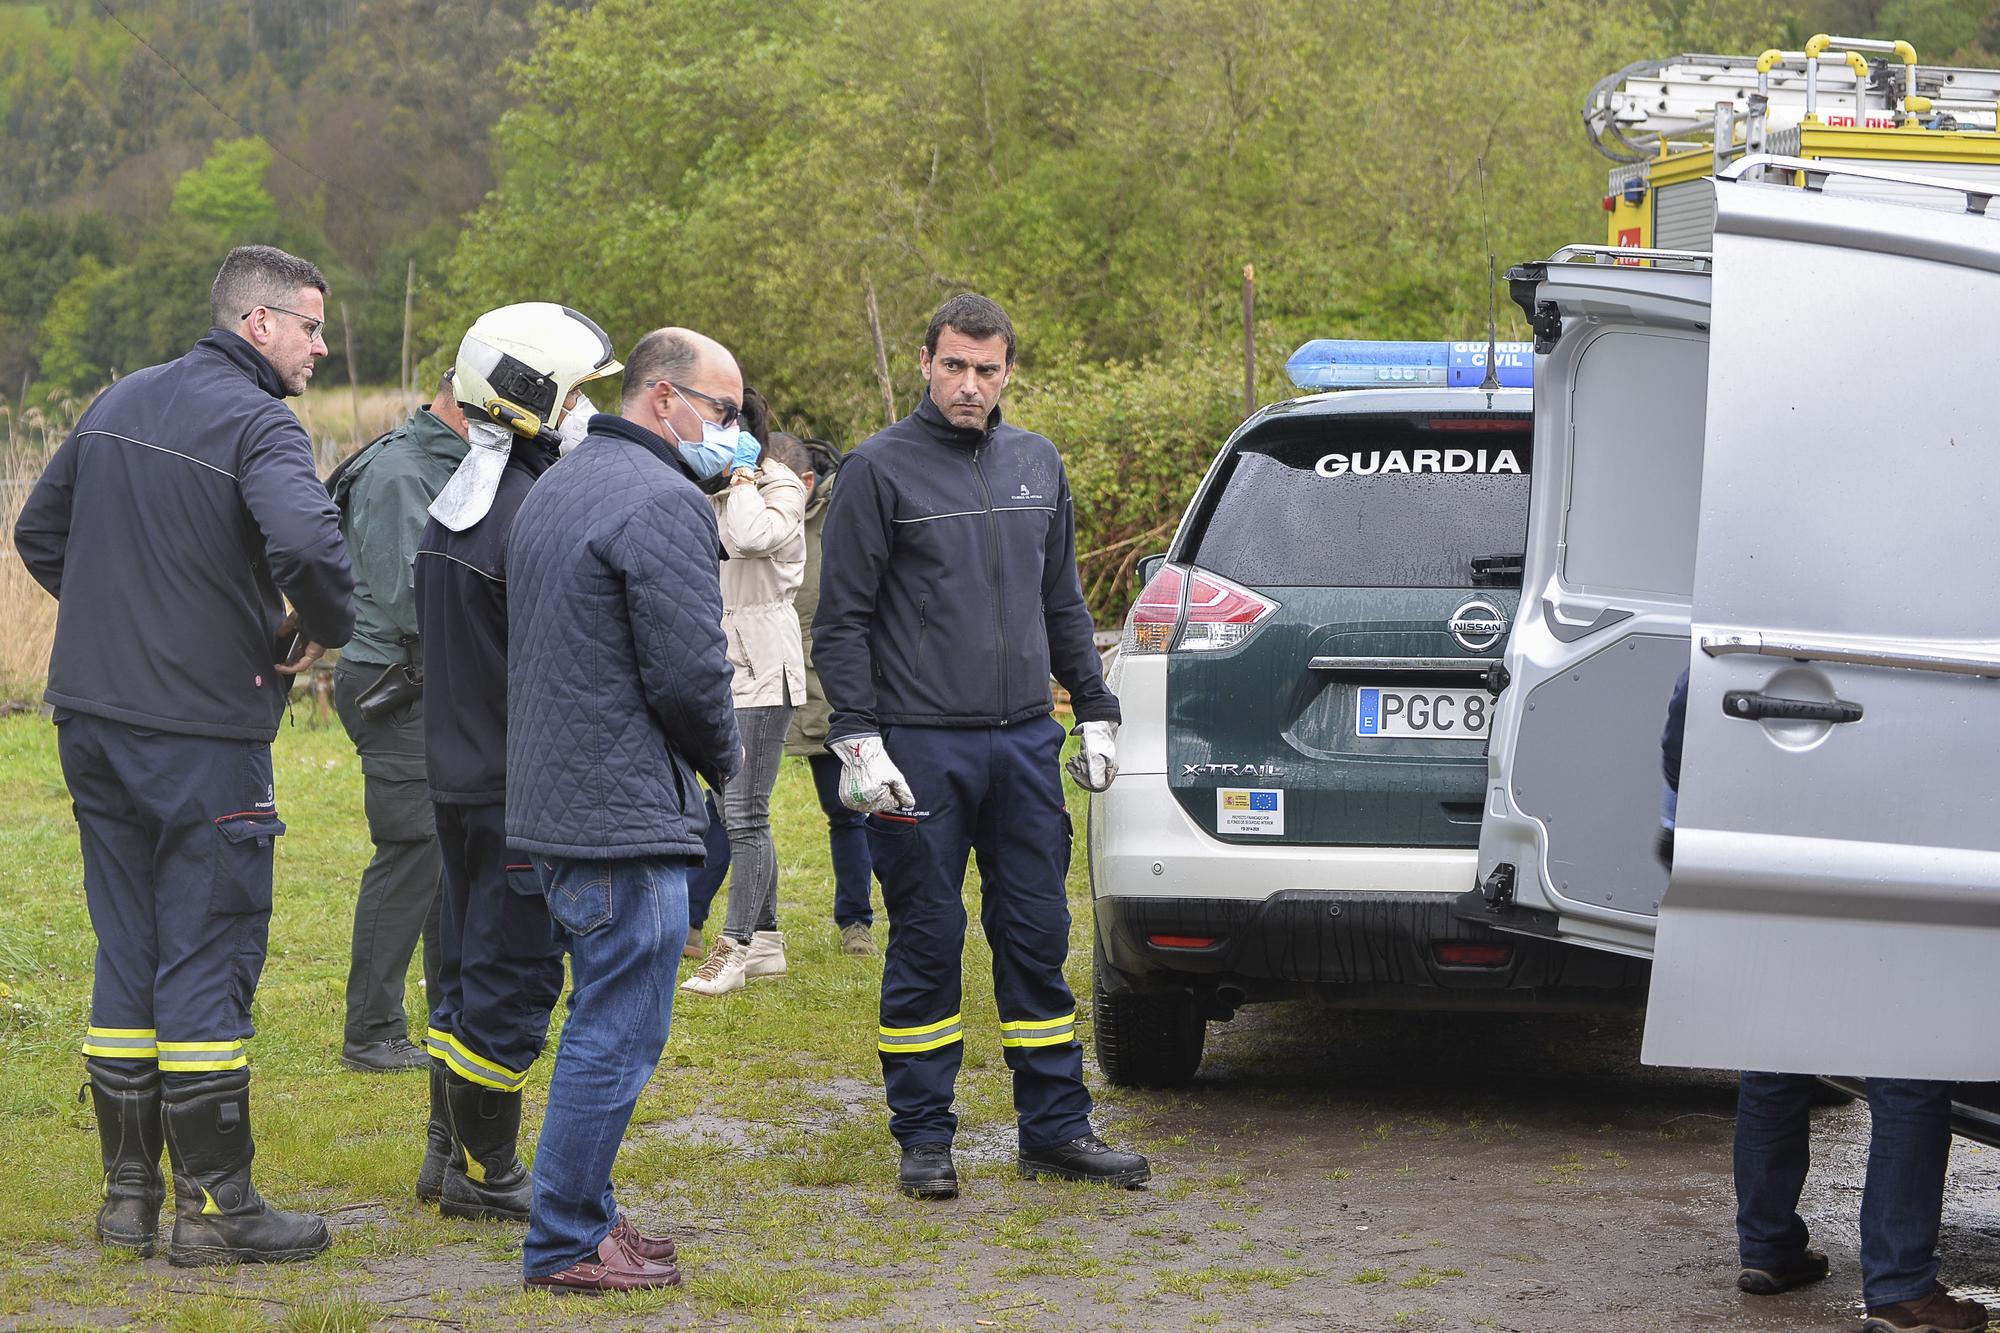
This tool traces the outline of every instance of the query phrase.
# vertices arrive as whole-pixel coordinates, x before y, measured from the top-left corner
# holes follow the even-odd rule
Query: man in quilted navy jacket
[[[573,974],[570,1010],[559,1045],[535,1162],[523,1277],[529,1287],[595,1292],[679,1285],[666,1238],[641,1236],[614,1203],[609,1174],[637,1098],[658,1061],[667,1038],[678,961],[687,933],[687,870],[702,857],[706,817],[698,777],[721,789],[742,762],[722,622],[719,533],[712,509],[696,482],[727,467],[737,445],[742,379],[733,357],[718,342],[671,327],[646,335],[627,358],[622,415],[596,414],[582,443],[535,484],[516,515],[506,554],[509,582],[506,828],[510,848],[530,854]]]

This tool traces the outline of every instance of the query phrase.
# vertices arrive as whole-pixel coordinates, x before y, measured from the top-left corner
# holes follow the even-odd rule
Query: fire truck
[[[1911,174],[1954,184],[1989,184],[2000,195],[2000,71],[1919,65],[1911,43],[1817,35],[1800,51],[1768,50],[1754,57],[1690,54],[1629,65],[1599,81],[1589,96],[1583,117],[1591,143],[1614,163],[1603,200],[1611,246],[1707,252],[1714,227],[1714,176],[1742,157],[1768,155],[1821,163],[1839,171],[1794,173],[1794,185],[1934,207],[1950,207],[1953,193],[1911,185]],[[1983,210],[1985,196],[1970,196]]]

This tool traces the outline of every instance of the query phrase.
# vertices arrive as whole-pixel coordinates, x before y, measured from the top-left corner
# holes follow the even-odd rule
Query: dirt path
[[[1634,1022],[1453,1015],[1329,1015],[1294,1006],[1254,1011],[1213,1033],[1201,1087],[1176,1095],[1119,1093],[1105,1099],[1151,1138],[1169,1140],[1158,1181],[1131,1209],[1101,1216],[1083,1250],[1083,1273],[1106,1266],[1122,1278],[1016,1277],[1004,1314],[933,1289],[905,1293],[895,1309],[918,1326],[963,1326],[977,1317],[1041,1328],[1384,1330],[1402,1328],[1521,1330],[1820,1329],[1854,1326],[1860,1314],[1856,1222],[1869,1121],[1863,1106],[1830,1107],[1815,1116],[1815,1166],[1803,1212],[1834,1265],[1829,1282],[1782,1298],[1759,1300],[1737,1294],[1729,1157],[1735,1084],[1727,1075],[1646,1069],[1637,1063],[1638,1029]],[[2000,1153],[1960,1142],[1955,1148],[1943,1243],[1948,1281],[2000,1300]],[[1007,1263],[972,1263],[1000,1288]]]
[[[1152,1147],[1158,1175],[1148,1190],[1115,1194],[1015,1181],[1009,1127],[967,1124],[958,1149],[967,1189],[957,1202],[923,1207],[894,1198],[881,1180],[797,1193],[798,1207],[824,1222],[903,1226],[906,1241],[877,1255],[799,1253],[778,1259],[831,1270],[856,1293],[852,1300],[774,1301],[747,1290],[738,1310],[669,1299],[589,1308],[520,1298],[511,1236],[497,1229],[414,1256],[373,1255],[346,1270],[339,1299],[314,1321],[286,1308],[278,1274],[176,1274],[164,1305],[122,1306],[109,1283],[100,1324],[205,1325],[174,1317],[178,1301],[242,1311],[244,1323],[316,1328],[569,1326],[589,1314],[592,1327],[1239,1330],[1459,1330],[1842,1329],[1859,1319],[1856,1220],[1868,1122],[1863,1107],[1830,1107],[1815,1119],[1815,1166],[1804,1213],[1833,1262],[1833,1278],[1814,1289],[1767,1301],[1737,1295],[1728,1164],[1734,1084],[1725,1076],[1641,1068],[1634,1023],[1455,1015],[1334,1015],[1288,1006],[1257,1011],[1214,1033],[1201,1087],[1176,1094],[1113,1092],[1102,1097],[1109,1136]],[[2000,1298],[2000,1152],[1956,1145],[1945,1226],[1946,1278]],[[740,1238],[726,1197],[642,1202],[676,1217],[689,1263],[717,1268]],[[874,1088],[860,1082],[835,1090],[853,1115],[873,1115]],[[26,1314],[19,1326],[78,1325],[74,1307]],[[364,1205],[333,1217],[343,1231],[379,1221]],[[719,1122],[701,1132],[744,1147],[755,1139]]]

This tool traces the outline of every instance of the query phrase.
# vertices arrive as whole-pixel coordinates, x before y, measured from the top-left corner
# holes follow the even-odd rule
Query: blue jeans
[[[524,1276],[546,1276],[592,1256],[618,1216],[610,1173],[640,1093],[657,1065],[668,1034],[679,954],[687,938],[687,860],[673,857],[599,861],[538,857],[535,862],[558,938],[570,955],[572,983],[569,1012],[559,1043],[533,1170],[533,1199],[523,1261]]]
[[[1950,1083],[1870,1078],[1871,1141],[1859,1224],[1864,1303],[1870,1309],[1920,1298],[1931,1290],[1939,1270],[1937,1247],[1949,1144]],[[1796,1211],[1810,1162],[1808,1113],[1816,1081],[1807,1075],[1746,1072],[1741,1075],[1734,1155],[1740,1261],[1745,1267],[1774,1268],[1790,1262],[1806,1247],[1809,1231]]]
[[[834,881],[834,920],[839,927],[855,924],[872,925],[874,918],[871,900],[872,859],[867,839],[865,814],[848,809],[841,801],[838,788],[842,765],[836,756],[824,752],[808,758],[819,802],[827,821]]]

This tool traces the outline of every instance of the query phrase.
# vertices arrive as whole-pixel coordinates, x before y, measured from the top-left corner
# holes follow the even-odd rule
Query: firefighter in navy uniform
[[[1058,770],[1065,732],[1051,717],[1050,674],[1071,693],[1082,749],[1070,769],[1086,787],[1101,791],[1114,778],[1118,703],[1105,686],[1075,563],[1073,510],[1060,457],[1047,439],[1002,422],[998,405],[1015,361],[1015,335],[1004,310],[982,296],[951,298],[933,316],[920,360],[928,391],[914,412],[849,453],[824,526],[821,595],[812,626],[817,664],[833,715],[826,746],[842,761],[842,801],[868,813],[868,836],[890,923],[877,1036],[893,1133],[903,1150],[899,1187],[913,1198],[955,1197],[953,1088],[962,1057],[961,960],[966,919],[961,889],[969,852],[976,855],[982,883],[981,920],[991,948],[1004,1056],[1013,1072],[1021,1173],[1135,1186],[1150,1178],[1146,1158],[1112,1149],[1093,1134],[1073,997],[1063,975],[1070,925],[1065,886],[1073,839]]]
[[[107,1183],[96,1229],[101,1243],[152,1254],[165,1190],[158,1155],[169,1152],[176,1205],[169,1260],[178,1266],[307,1259],[329,1245],[321,1219],[268,1207],[253,1186],[248,1057],[252,998],[265,960],[279,819],[270,749],[293,675],[351,634],[353,581],[335,510],[315,470],[310,439],[281,399],[302,393],[322,355],[325,281],[312,263],[266,246],[231,251],[211,288],[212,328],[183,358],[128,375],[97,398],[51,461],[23,507],[14,536],[25,567],[60,602],[47,691],[80,833],[86,902],[98,944],[85,1052]]]
[[[481,316],[462,339],[453,379],[468,426],[468,455],[433,504],[415,559],[416,601],[425,656],[425,752],[443,862],[440,981],[425,1042],[431,1058],[431,1110],[417,1194],[451,1216],[526,1221],[531,1177],[517,1154],[522,1094],[529,1067],[541,1052],[563,977],[562,955],[535,872],[525,856],[507,853],[505,833],[507,707],[507,544],[516,511],[536,479],[583,435],[593,409],[580,386],[623,369],[597,324],[563,305],[535,302],[503,307]]]

